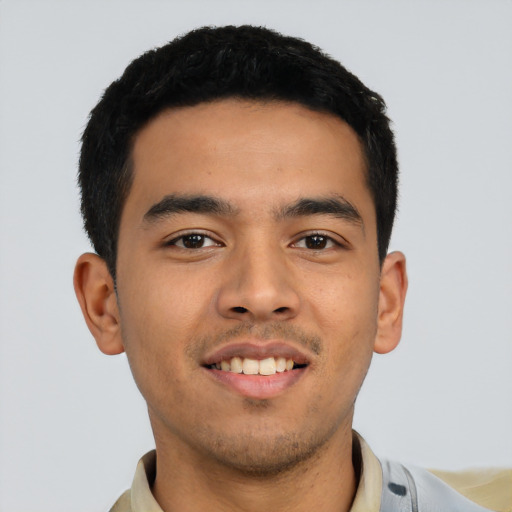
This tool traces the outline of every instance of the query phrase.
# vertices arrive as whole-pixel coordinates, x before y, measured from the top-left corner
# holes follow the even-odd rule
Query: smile
[[[292,358],[278,357],[270,357],[260,360],[235,356],[230,359],[225,359],[219,362],[206,366],[210,369],[214,369],[237,374],[269,376],[299,368],[305,367],[307,365],[295,363]]]
[[[301,350],[287,343],[277,342],[260,343],[248,341],[244,343],[236,343],[225,346],[206,356],[202,363],[203,369],[212,380],[236,394],[255,399],[269,399],[282,394],[297,383],[308,372],[311,360],[309,356]]]

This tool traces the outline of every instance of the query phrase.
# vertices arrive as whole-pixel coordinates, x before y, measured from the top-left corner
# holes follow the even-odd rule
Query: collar
[[[382,473],[380,462],[360,435],[354,432],[353,441],[354,460],[358,459],[361,467],[358,488],[350,512],[378,512],[380,507],[382,480]],[[122,499],[131,505],[130,512],[163,512],[161,508],[151,493],[151,486],[154,480],[156,472],[156,451],[152,450],[142,457],[138,463],[131,489],[120,498],[119,505]],[[116,505],[111,512],[116,512]]]

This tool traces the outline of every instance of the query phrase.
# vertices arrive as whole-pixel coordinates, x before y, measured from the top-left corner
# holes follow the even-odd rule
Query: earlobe
[[[109,355],[119,354],[124,351],[121,334],[120,320],[116,294],[113,280],[104,260],[95,254],[85,253],[79,257],[75,266],[74,279],[74,289],[85,320],[101,351]]]
[[[377,333],[374,348],[374,352],[382,354],[387,353],[393,350],[398,344],[401,338],[403,314],[405,298],[408,284],[405,256],[399,251],[388,254],[382,266],[380,282],[379,309],[378,314]]]

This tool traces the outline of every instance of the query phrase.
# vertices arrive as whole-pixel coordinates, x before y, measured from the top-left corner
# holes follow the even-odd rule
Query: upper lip
[[[224,360],[229,360],[235,357],[254,359],[261,360],[271,357],[282,357],[286,359],[291,359],[298,364],[309,364],[312,358],[290,343],[283,341],[268,341],[262,342],[253,340],[249,340],[244,342],[231,343],[216,349],[212,352],[207,354],[204,359],[202,364],[206,366],[218,363]]]

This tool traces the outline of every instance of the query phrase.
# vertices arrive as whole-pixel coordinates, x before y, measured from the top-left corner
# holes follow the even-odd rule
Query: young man
[[[387,252],[396,206],[398,172],[395,148],[383,100],[337,63],[307,43],[253,26],[199,29],[135,60],[108,90],[94,110],[84,133],[79,175],[85,226],[98,254],[82,254],[75,269],[75,288],[87,323],[101,350],[109,355],[126,351],[136,383],[146,399],[157,448],[140,460],[132,487],[118,500],[112,511],[211,511],[307,510],[367,512],[409,510],[484,511],[494,503],[481,496],[470,501],[426,471],[379,461],[352,428],[354,403],[374,352],[387,353],[399,343],[407,281],[404,255]]]

